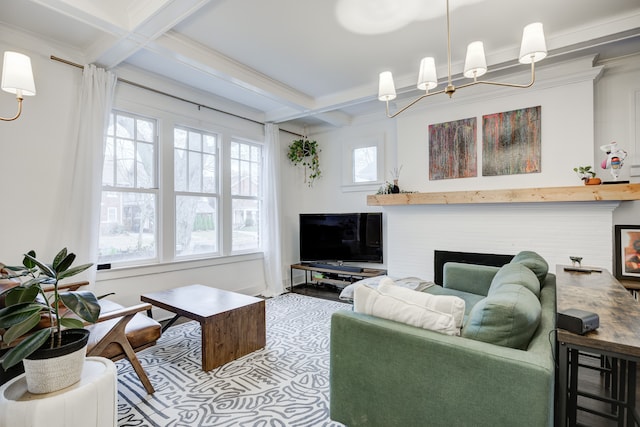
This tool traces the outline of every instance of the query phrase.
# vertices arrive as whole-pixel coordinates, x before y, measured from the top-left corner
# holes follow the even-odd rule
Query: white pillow
[[[397,297],[405,301],[414,303],[441,313],[449,314],[454,317],[456,327],[461,328],[463,324],[465,311],[465,301],[460,297],[449,295],[433,295],[428,293],[416,291],[402,287],[396,286],[391,279],[381,281],[378,289],[384,294]]]
[[[440,298],[441,296],[428,295],[429,303],[425,299],[418,301],[423,296],[411,295],[411,299],[407,300],[397,295],[392,295],[399,289],[417,294],[420,293],[391,285],[391,290],[381,282],[376,290],[364,284],[357,286],[354,292],[354,311],[375,316],[450,335],[460,335],[460,329],[453,314],[441,312],[427,305],[436,306],[438,302],[432,302],[431,298]],[[462,313],[464,313],[464,301],[460,299],[462,303]],[[457,301],[456,306],[461,305]]]

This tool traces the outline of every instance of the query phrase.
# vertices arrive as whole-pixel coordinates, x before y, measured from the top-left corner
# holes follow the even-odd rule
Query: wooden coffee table
[[[202,367],[204,371],[208,371],[266,346],[265,302],[263,299],[201,285],[196,284],[142,295],[141,300],[176,314],[162,330],[170,326],[181,316],[197,321],[201,324],[202,344]]]

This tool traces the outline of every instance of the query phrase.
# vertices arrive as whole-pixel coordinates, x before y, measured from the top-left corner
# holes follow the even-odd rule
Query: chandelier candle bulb
[[[391,71],[386,71],[379,74],[379,90],[378,99],[381,101],[388,101],[392,100],[396,98],[396,93],[393,79]]]
[[[543,59],[547,56],[547,50],[542,23],[533,23],[528,25],[524,28],[519,58],[519,62],[523,64],[535,63]]]
[[[465,63],[464,72],[464,77],[475,79],[483,75],[487,72],[487,68],[484,49],[482,41],[474,41],[468,45]]]
[[[419,73],[417,87],[419,90],[423,90],[427,91],[434,88],[438,85],[436,69],[435,65],[435,61],[433,57],[426,57],[421,60]]]

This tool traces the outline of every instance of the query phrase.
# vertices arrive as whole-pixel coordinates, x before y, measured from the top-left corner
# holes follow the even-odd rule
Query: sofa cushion
[[[499,291],[501,286],[505,284],[514,284],[523,286],[530,290],[539,299],[541,286],[539,281],[535,274],[527,267],[519,263],[515,263],[513,264],[507,264],[500,268],[492,280],[488,295],[491,295]]]
[[[465,315],[468,315],[470,311],[475,304],[480,301],[486,297],[485,295],[480,295],[473,293],[466,292],[458,290],[435,285],[423,291],[425,293],[433,295],[451,296],[455,296],[461,298],[465,301]]]
[[[538,279],[540,284],[543,284],[548,272],[549,268],[548,264],[545,259],[535,252],[531,251],[520,251],[510,262],[524,265],[528,268],[535,274]]]
[[[354,293],[354,311],[403,323],[413,326],[431,330],[450,335],[459,335],[461,322],[464,315],[464,301],[456,297],[445,297],[435,296],[382,283],[375,289],[363,284],[356,287]],[[448,312],[438,311],[435,306],[450,311]]]
[[[541,305],[539,300],[530,290],[523,286],[514,284],[504,284],[500,286],[500,290],[480,301],[473,307],[461,332],[463,337],[518,349],[526,349],[540,322],[541,314]]]

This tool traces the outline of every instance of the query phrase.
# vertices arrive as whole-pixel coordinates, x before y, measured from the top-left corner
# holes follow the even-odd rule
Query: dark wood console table
[[[577,400],[578,393],[577,384],[579,350],[617,359],[620,363],[620,387],[611,403],[618,408],[616,417],[619,425],[635,426],[640,424],[640,419],[636,410],[636,364],[640,359],[640,305],[633,297],[608,271],[601,269],[593,269],[598,271],[587,272],[565,271],[566,266],[560,265],[556,268],[557,284],[557,310],[561,311],[572,308],[596,313],[599,317],[599,328],[582,335],[572,333],[561,329],[557,329],[558,353],[558,367],[557,426],[576,425]]]
[[[385,269],[362,268],[361,271],[347,271],[329,267],[328,268],[316,267],[305,264],[299,263],[290,265],[290,277],[291,283],[290,290],[292,293],[295,286],[293,282],[293,270],[303,270],[305,273],[305,285],[311,283],[325,283],[343,287],[361,279],[383,275],[387,273]],[[323,277],[314,277],[315,272]]]

